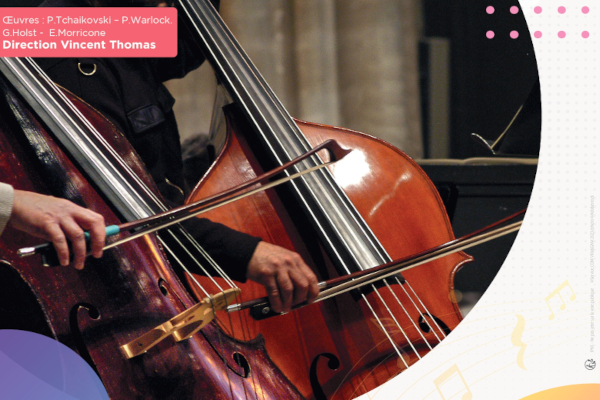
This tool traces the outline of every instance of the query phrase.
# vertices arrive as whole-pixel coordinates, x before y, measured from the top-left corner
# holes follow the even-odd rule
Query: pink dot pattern
[[[495,37],[495,31],[490,30],[486,32],[486,38],[491,39]],[[510,37],[513,39],[517,39],[519,36],[519,32],[514,30],[510,32]],[[492,14],[495,12],[495,8],[491,5],[486,7],[487,14]],[[519,7],[515,6],[511,6],[510,9],[511,14],[517,14],[519,11]],[[561,6],[556,10],[561,14],[566,14],[566,7]],[[589,7],[585,6],[580,9],[583,14],[588,14],[590,11]],[[582,38],[586,39],[589,38],[590,34],[588,31],[583,31],[581,34]],[[538,39],[542,37],[542,31],[534,31],[534,37]],[[558,37],[562,39],[566,37],[566,31],[558,31]],[[533,11],[537,14],[542,14],[542,7],[536,6]]]
[[[590,11],[590,7],[585,6],[580,9],[583,14],[588,14]],[[537,6],[532,10],[537,14],[542,14],[542,7]],[[566,7],[561,6],[556,10],[561,14],[566,14]],[[583,31],[581,34],[582,38],[586,39],[589,38],[590,34],[588,31]],[[566,31],[558,31],[558,37],[562,39],[566,37]],[[542,31],[535,31],[533,36],[538,39],[542,37]],[[511,38],[515,38],[518,37],[518,32],[512,31],[510,34]],[[514,5],[511,9],[511,13],[515,14],[517,12],[513,12],[513,9],[516,8],[518,13],[518,8]],[[517,33],[516,37],[513,37],[513,33]]]

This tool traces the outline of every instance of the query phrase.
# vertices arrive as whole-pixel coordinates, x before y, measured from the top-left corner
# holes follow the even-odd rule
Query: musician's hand
[[[315,275],[298,254],[281,247],[262,241],[258,245],[248,266],[247,278],[261,284],[266,288],[271,306],[274,312],[289,312],[292,305],[305,301],[312,302],[319,293],[318,282]]]
[[[86,253],[86,243],[83,230],[89,230],[91,237],[91,247],[92,255],[98,258],[102,256],[102,249],[105,243],[105,226],[104,219],[101,215],[77,205],[67,200],[26,191],[14,190],[13,208],[9,222],[11,226],[32,235],[52,242],[57,252],[61,265],[65,266],[69,264],[69,249],[67,239],[71,242],[74,255],[73,264],[77,269],[83,269]]]

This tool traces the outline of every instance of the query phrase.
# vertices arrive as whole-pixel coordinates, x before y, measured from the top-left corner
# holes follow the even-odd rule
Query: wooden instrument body
[[[16,250],[33,244],[39,240],[8,227],[0,240],[0,273],[19,281],[27,292],[22,297],[34,298],[42,326],[34,329],[52,336],[78,353],[96,370],[112,399],[236,399],[255,398],[257,390],[266,399],[303,398],[270,361],[260,340],[242,343],[223,334],[216,325],[210,324],[200,333],[182,343],[167,339],[141,356],[127,360],[119,348],[195,304],[173,271],[154,235],[148,235],[106,251],[100,260],[88,258],[84,269],[79,271],[71,267],[42,267],[38,256],[22,259],[16,257]],[[0,179],[16,188],[64,197],[103,215],[107,224],[119,224],[120,220],[93,183],[79,170],[71,159],[22,102],[10,89],[5,88],[0,104],[0,150],[4,156],[0,160]],[[72,96],[71,100],[136,173],[151,188],[155,188],[138,157],[124,137],[107,120],[78,99]],[[235,355],[241,352],[261,367],[248,371]],[[14,298],[12,307],[20,309],[19,298]],[[11,328],[10,321],[3,320],[3,328]],[[31,310],[24,310],[26,319]]]
[[[439,329],[450,331],[461,321],[461,315],[455,300],[453,289],[454,274],[471,257],[463,253],[457,253],[402,274],[410,285],[396,283],[365,295],[382,322],[376,320],[364,300],[358,300],[348,294],[294,311],[286,315],[256,321],[246,312],[221,319],[223,328],[232,327],[232,336],[248,339],[261,334],[265,339],[268,352],[276,364],[307,398],[320,398],[320,386],[327,399],[349,399],[373,389],[391,378],[419,359],[416,353],[423,354],[430,350],[425,341],[434,346],[445,336]],[[446,212],[436,189],[416,163],[405,154],[381,140],[350,130],[296,121],[311,146],[334,138],[342,146],[354,150],[345,159],[330,167],[333,175],[392,259],[405,257],[441,244],[454,238]],[[299,253],[314,269],[320,280],[338,276],[311,231],[307,216],[297,211],[289,195],[270,190],[201,215]],[[256,156],[256,148],[245,138],[251,134],[244,118],[230,107],[226,112],[228,135],[226,146],[213,166],[194,190],[190,200],[202,198],[248,180],[261,173],[263,169]],[[263,288],[251,282],[241,285],[243,298],[247,300],[266,295]],[[321,356],[342,363],[336,370],[330,369],[325,361],[318,361]],[[382,324],[398,348],[406,364],[398,356],[383,330]],[[434,333],[428,327],[424,318],[431,322],[432,315],[442,322],[439,327],[431,323]],[[414,302],[413,289],[428,311]],[[382,302],[392,306],[390,311]],[[200,276],[203,284],[210,284]]]

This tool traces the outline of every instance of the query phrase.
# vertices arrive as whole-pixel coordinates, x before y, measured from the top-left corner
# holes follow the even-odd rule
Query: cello
[[[276,191],[271,191],[207,214],[210,219],[298,252],[322,279],[366,270],[454,239],[448,217],[436,189],[416,163],[399,150],[380,140],[355,131],[294,120],[286,111],[212,6],[204,0],[177,0],[176,4],[190,31],[235,104],[225,107],[227,141],[224,150],[194,191],[192,199],[202,198],[253,177],[300,154],[326,138],[333,138],[343,146],[354,149],[352,154],[329,171],[322,171]],[[320,399],[350,399],[367,392],[395,376],[417,361],[443,339],[462,319],[453,291],[453,276],[471,257],[463,253],[457,253],[357,291],[274,318],[268,306],[258,306],[235,316],[221,315],[220,325],[238,339],[264,338],[269,355],[306,398]],[[251,282],[241,286],[244,298],[264,297],[264,290]],[[315,157],[302,166],[307,168],[325,161]]]
[[[77,352],[95,369],[112,399],[205,399],[209,398],[238,399],[302,399],[301,395],[272,363],[259,343],[241,343],[226,335],[214,324],[206,325],[201,333],[181,341],[165,340],[139,357],[130,358],[121,350],[123,345],[151,330],[159,324],[192,308],[194,303],[174,272],[164,252],[173,252],[172,245],[153,235],[146,235],[105,252],[101,259],[87,261],[85,270],[70,268],[43,268],[36,258],[17,258],[15,249],[27,244],[32,238],[7,227],[0,243],[1,275],[17,285],[12,303],[19,310],[25,310],[19,299],[28,299],[38,312],[36,324],[10,326],[30,329],[53,337]],[[141,162],[124,137],[110,123],[81,100],[60,90],[47,79],[31,60],[2,58],[0,62],[0,111],[3,117],[0,122],[0,147],[5,155],[0,165],[2,179],[16,188],[61,196],[104,215],[108,224],[156,213],[166,208]],[[176,225],[164,234],[186,240],[185,233]],[[251,357],[261,367],[248,371],[241,353]],[[16,321],[31,313],[17,315]]]

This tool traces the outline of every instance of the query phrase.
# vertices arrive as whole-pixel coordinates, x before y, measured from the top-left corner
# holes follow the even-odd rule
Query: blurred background
[[[436,185],[447,209],[457,238],[526,207],[533,187],[539,149],[541,122],[540,96],[536,62],[530,35],[517,0],[376,0],[222,0],[220,11],[227,24],[291,115],[299,119],[354,129],[386,140],[416,159]],[[177,100],[175,110],[187,156],[208,166],[223,140],[210,131],[217,82],[211,67],[207,63],[180,80],[168,82],[167,86]],[[469,250],[476,261],[466,266],[457,274],[455,282],[462,309],[465,314],[490,284],[503,262],[516,236],[512,235]],[[0,1],[1,6],[37,6],[40,0]],[[198,153],[198,148],[211,150]]]

